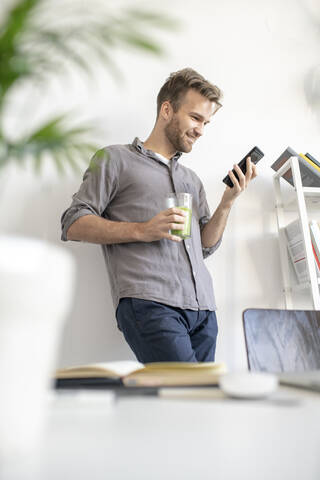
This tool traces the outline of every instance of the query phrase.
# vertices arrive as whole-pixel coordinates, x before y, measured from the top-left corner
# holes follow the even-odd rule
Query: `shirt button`
[[[196,276],[196,272],[194,271],[193,270],[193,275]]]
[[[189,250],[190,248],[190,246],[188,244],[186,248]]]

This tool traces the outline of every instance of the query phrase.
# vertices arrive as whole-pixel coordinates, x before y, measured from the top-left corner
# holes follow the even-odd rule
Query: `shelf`
[[[319,288],[320,282],[320,278],[317,279],[309,227],[309,222],[313,217],[318,220],[320,212],[320,187],[303,187],[302,182],[298,157],[292,156],[287,161],[278,171],[274,176],[274,182],[276,202],[276,212],[279,235],[280,258],[284,289],[283,287],[286,308],[293,308],[294,292],[309,290],[314,309],[320,309],[320,293]],[[300,284],[293,281],[292,270],[287,248],[287,241],[284,230],[291,220],[285,213],[290,211],[298,214],[300,221],[302,239],[304,244],[309,280]],[[288,183],[283,178],[283,183],[280,183],[281,177],[288,169],[291,169],[294,187],[290,188]]]
[[[305,195],[305,196],[310,197],[319,197],[320,199],[320,187],[303,187],[302,190]]]
[[[309,211],[316,211],[320,212],[320,192],[318,196],[317,197],[316,195],[307,193],[305,197],[306,206]],[[283,207],[285,211],[290,212],[297,211],[298,209],[298,205],[296,196],[284,202]]]
[[[310,288],[311,282],[309,281],[299,284],[296,284],[291,287],[292,291],[300,291],[304,290],[308,288]],[[317,278],[318,285],[320,285],[320,278]]]

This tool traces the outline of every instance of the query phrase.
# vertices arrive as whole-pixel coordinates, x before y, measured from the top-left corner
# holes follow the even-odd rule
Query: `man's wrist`
[[[219,210],[222,211],[229,212],[232,207],[234,200],[228,200],[226,201],[222,199],[219,205]]]
[[[142,242],[144,241],[145,233],[144,226],[145,228],[145,223],[143,222],[139,223],[134,223],[134,236],[137,242]]]

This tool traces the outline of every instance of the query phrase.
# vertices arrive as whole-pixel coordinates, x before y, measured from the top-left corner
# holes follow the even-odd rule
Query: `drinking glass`
[[[191,231],[192,209],[192,194],[183,192],[181,193],[169,193],[166,198],[166,207],[169,208],[175,207],[183,210],[186,214],[184,226],[183,230],[170,230],[170,234],[174,235],[179,236],[184,239],[191,238]]]

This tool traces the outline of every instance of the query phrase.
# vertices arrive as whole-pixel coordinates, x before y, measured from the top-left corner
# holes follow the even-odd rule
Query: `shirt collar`
[[[156,153],[151,150],[145,149],[144,146],[138,137],[136,137],[132,143],[133,146],[139,151],[145,155],[154,159],[159,160],[159,159],[156,154]],[[178,161],[182,154],[182,152],[176,152],[176,154],[170,159],[174,162]]]

